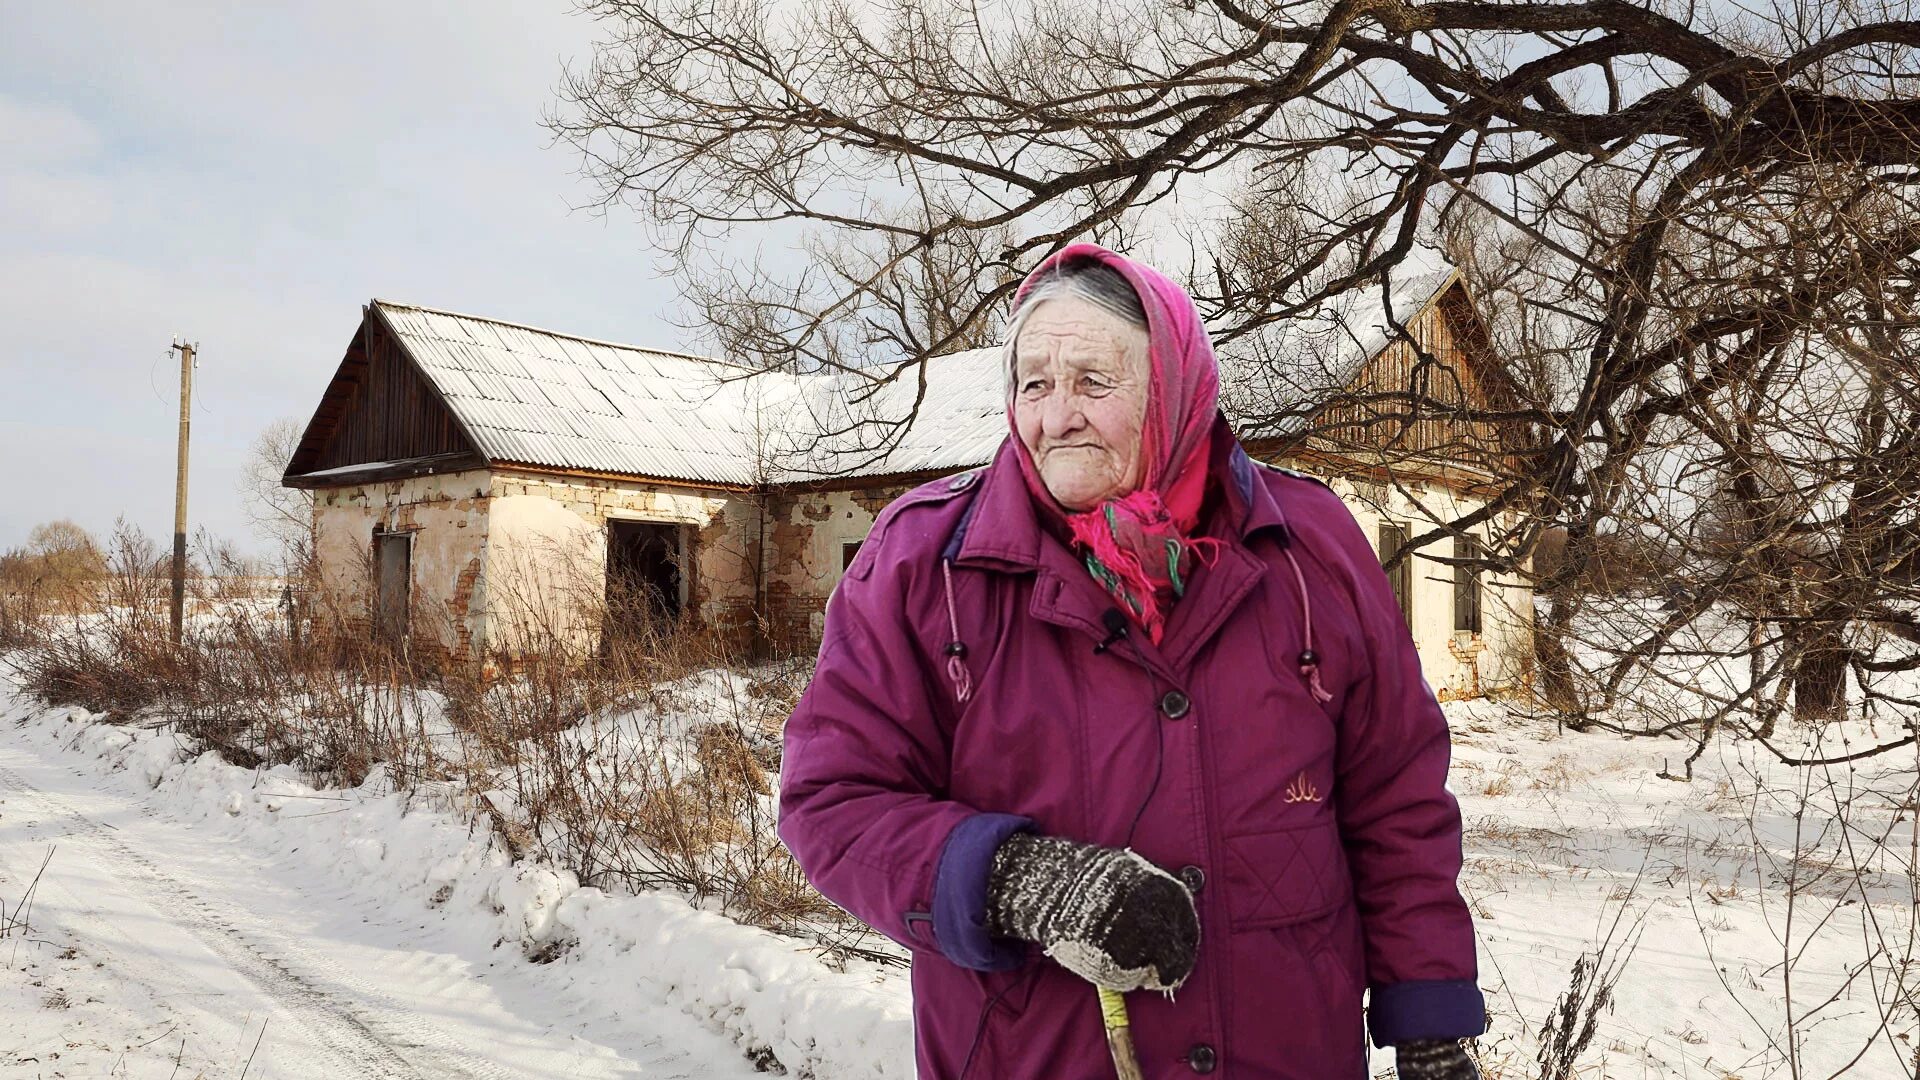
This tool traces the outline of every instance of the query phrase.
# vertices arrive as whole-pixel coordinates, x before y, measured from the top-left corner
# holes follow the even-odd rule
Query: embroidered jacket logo
[[[1285,803],[1317,802],[1323,801],[1321,795],[1302,770],[1289,785],[1285,792]]]

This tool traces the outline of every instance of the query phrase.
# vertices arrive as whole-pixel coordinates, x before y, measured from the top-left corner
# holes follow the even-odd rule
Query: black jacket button
[[[1198,1074],[1208,1074],[1214,1071],[1217,1065],[1217,1057],[1213,1048],[1205,1044],[1199,1044],[1190,1049],[1187,1056],[1187,1062],[1192,1070]]]
[[[1191,894],[1198,895],[1204,886],[1205,880],[1204,872],[1199,866],[1189,865],[1181,868],[1178,876]]]
[[[1161,700],[1160,709],[1167,718],[1177,720],[1189,714],[1191,702],[1187,695],[1177,690],[1173,690],[1166,693]]]

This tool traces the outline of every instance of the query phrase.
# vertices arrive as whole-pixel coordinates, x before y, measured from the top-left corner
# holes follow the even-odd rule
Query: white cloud
[[[173,333],[190,334],[204,346],[195,439],[195,519],[238,539],[245,533],[230,479],[252,435],[276,417],[309,414],[357,322],[360,304],[377,295],[478,312],[604,337],[679,348],[686,338],[670,321],[675,288],[657,277],[637,224],[567,210],[591,196],[567,151],[551,148],[537,121],[567,58],[582,54],[598,27],[572,14],[569,0],[394,3],[343,0],[323,5],[14,5],[0,44],[0,294],[8,342],[0,360],[0,550],[22,541],[33,523],[67,513],[100,528],[122,509],[155,535],[171,529],[173,378],[162,355]]]
[[[60,165],[91,158],[101,149],[102,141],[99,132],[75,111],[62,105],[36,102],[0,95],[0,146],[4,146],[6,162],[13,168],[40,165]]]

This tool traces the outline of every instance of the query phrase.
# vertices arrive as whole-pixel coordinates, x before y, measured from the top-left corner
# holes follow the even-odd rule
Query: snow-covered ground
[[[856,963],[838,971],[813,955],[807,943],[738,925],[670,894],[617,895],[579,886],[568,874],[512,861],[474,820],[469,796],[450,786],[394,795],[378,772],[357,789],[316,790],[287,769],[247,770],[187,754],[170,733],[109,726],[76,709],[43,709],[0,684],[0,902],[10,914],[31,889],[30,931],[0,935],[0,1076],[264,1077],[415,1076],[748,1076],[776,1061],[790,1074],[849,1080],[912,1075],[905,972]],[[1802,1076],[1910,1077],[1917,1016],[1894,976],[1914,965],[1912,856],[1915,765],[1911,750],[1834,768],[1793,770],[1761,759],[1750,744],[1715,743],[1686,784],[1658,777],[1690,749],[1686,742],[1556,732],[1484,700],[1446,705],[1457,738],[1453,782],[1467,821],[1465,891],[1479,918],[1483,983],[1495,1020],[1480,1049],[1492,1080],[1542,1076],[1534,1057],[1542,1027],[1578,958],[1606,940],[1635,944],[1577,1077],[1788,1077],[1789,1023]]]
[[[47,710],[0,694],[0,900],[10,915],[30,893],[29,930],[0,937],[0,1076],[259,1077],[749,1077],[777,1059],[793,1072],[852,1077],[910,1076],[910,1030],[903,999],[866,976],[833,972],[794,943],[661,896],[609,896],[545,868],[512,864],[483,831],[470,829],[458,799],[386,794],[377,776],[356,790],[317,791],[281,769],[256,772],[185,754],[171,734],[102,725],[78,709]]]

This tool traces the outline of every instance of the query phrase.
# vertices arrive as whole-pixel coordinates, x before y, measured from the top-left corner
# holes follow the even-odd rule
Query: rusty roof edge
[[[426,364],[389,312],[410,311],[513,328],[532,334],[743,372],[741,377],[760,386],[759,376],[777,377],[767,391],[775,408],[816,407],[809,399],[846,390],[842,379],[832,374],[776,372],[750,368],[725,360],[585,337],[506,320],[375,298],[368,304],[382,327],[398,344],[440,405],[449,411],[463,438],[488,467],[509,467],[539,472],[566,473],[645,483],[661,483],[734,491],[849,484],[880,484],[974,468],[988,460],[921,465],[885,471],[885,459],[862,469],[839,473],[814,472],[804,469],[775,469],[772,475],[746,484],[698,477],[516,461],[505,457],[507,446],[494,446],[491,438],[483,440],[433,368]],[[1389,316],[1397,325],[1376,350],[1361,349],[1343,374],[1348,383],[1362,366],[1430,308],[1465,275],[1449,261],[1442,262],[1446,272],[1404,312],[1389,311]],[[991,347],[924,358],[928,365],[999,350]],[[424,335],[422,342],[441,340],[435,335]]]
[[[614,471],[513,461],[503,459],[489,463],[489,468],[495,471],[604,480],[722,491],[734,493],[745,493],[776,485],[744,484],[732,482]]]

